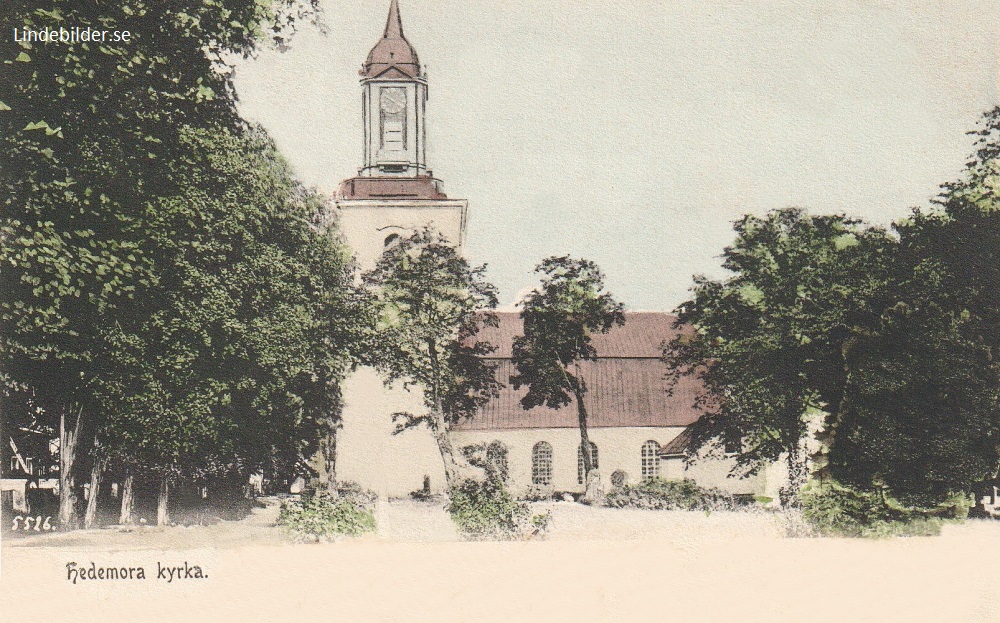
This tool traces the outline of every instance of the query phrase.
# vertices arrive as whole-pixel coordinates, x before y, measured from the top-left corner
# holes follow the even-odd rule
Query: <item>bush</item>
[[[666,510],[702,510],[706,511],[729,510],[745,505],[733,496],[718,489],[709,489],[700,487],[690,480],[672,481],[659,478],[649,478],[636,485],[625,484],[609,493],[606,502],[607,506],[617,508],[632,508]]]
[[[802,517],[818,536],[887,538],[893,536],[934,536],[940,534],[943,520],[933,514],[937,511],[905,507],[890,498],[885,498],[877,491],[860,491],[835,483],[823,485],[815,485],[805,488],[799,496]]]
[[[323,491],[303,495],[300,500],[287,501],[282,503],[277,523],[299,538],[319,540],[324,539],[332,539],[342,535],[353,536],[374,531],[376,527],[373,509],[374,496],[365,491],[347,489],[336,498]]]
[[[553,488],[549,485],[529,485],[519,499],[526,501],[532,502],[541,501],[549,501],[555,498],[555,494]]]
[[[545,513],[533,515],[530,522],[531,525],[534,529],[534,534],[543,535],[547,532],[551,519],[551,511],[546,511]]]
[[[485,471],[488,478],[497,478],[506,483],[508,479],[508,456],[509,452],[507,446],[498,440],[494,440],[488,444],[481,443],[464,446],[461,450],[463,455],[468,462],[475,467],[479,467]]]
[[[450,499],[447,509],[462,535],[467,538],[481,540],[510,540],[520,538],[528,531],[529,513],[528,505],[513,498],[500,479],[490,478],[484,481],[470,479],[464,480],[450,490]]]

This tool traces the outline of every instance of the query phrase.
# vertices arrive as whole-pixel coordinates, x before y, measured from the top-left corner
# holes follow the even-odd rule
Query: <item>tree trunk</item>
[[[169,521],[168,505],[169,487],[168,476],[164,475],[161,480],[158,499],[157,510],[157,525],[163,526],[168,525]]]
[[[448,489],[459,482],[460,477],[459,468],[455,456],[454,448],[452,444],[445,420],[440,410],[436,407],[431,413],[431,429],[443,460],[446,482]]]
[[[76,527],[77,518],[76,511],[76,498],[74,487],[73,471],[75,463],[78,440],[82,418],[82,407],[77,414],[76,421],[71,431],[67,426],[65,410],[60,414],[60,454],[59,461],[60,465],[59,484],[59,512],[58,517],[60,526],[64,529],[71,529]]]
[[[443,461],[447,488],[451,488],[464,478],[476,478],[479,474],[473,474],[470,466],[459,463],[451,439],[447,423],[444,416],[442,400],[439,391],[438,383],[434,382],[431,388],[433,407],[430,414],[431,419],[430,423],[431,429],[437,443]],[[427,343],[435,380],[440,377],[436,343],[432,339],[428,339]]]
[[[799,503],[799,494],[808,479],[808,468],[804,459],[803,454],[800,448],[795,448],[788,451],[786,460],[788,472],[788,486],[779,491],[781,505],[784,507],[797,507]]]
[[[334,496],[338,495],[338,489],[336,473],[337,447],[337,431],[338,423],[332,414],[326,418],[325,435],[322,441],[322,449],[323,465],[326,475],[326,487],[328,492]]]
[[[124,481],[123,486],[120,517],[119,524],[126,525],[133,523],[134,501],[134,476],[128,468]]]
[[[583,457],[585,491],[583,499],[587,501],[595,501],[599,495],[599,483],[597,479],[590,478],[591,471],[594,469],[593,462],[592,448],[587,429],[587,413],[584,401],[585,391],[582,379],[577,375],[578,380],[574,391],[576,399],[578,415],[578,421],[581,438],[581,444],[580,449]]]
[[[855,347],[858,341],[858,336],[852,336],[844,340],[841,350],[841,357],[843,373],[843,379],[838,398],[829,402],[836,405],[834,412],[826,414],[823,427],[817,432],[816,439],[820,444],[817,454],[812,457],[812,473],[808,475],[821,483],[832,479],[833,473],[830,460],[832,452],[836,442],[837,430],[841,422],[847,402],[847,385],[851,378],[851,367],[849,363],[851,352]]]
[[[98,502],[103,473],[104,463],[104,459],[95,456],[91,472],[89,497],[87,503],[84,521],[84,528],[89,529],[95,527],[98,507]]]

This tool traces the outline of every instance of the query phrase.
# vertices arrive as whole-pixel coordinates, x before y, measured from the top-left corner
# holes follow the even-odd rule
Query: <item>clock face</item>
[[[396,114],[402,112],[406,106],[406,94],[404,88],[392,87],[381,89],[381,95],[380,102],[381,108],[385,113]]]

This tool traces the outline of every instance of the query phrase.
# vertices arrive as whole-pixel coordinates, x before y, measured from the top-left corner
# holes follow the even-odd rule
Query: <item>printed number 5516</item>
[[[13,518],[12,530],[16,531],[20,529],[26,531],[30,530],[41,531],[50,531],[54,529],[51,523],[51,516],[44,517],[44,522],[42,516],[30,517],[25,517],[18,515]]]

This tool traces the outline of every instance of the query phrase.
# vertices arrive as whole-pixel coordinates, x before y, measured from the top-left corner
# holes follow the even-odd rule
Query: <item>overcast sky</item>
[[[911,206],[926,206],[940,184],[957,177],[972,148],[968,132],[983,112],[997,104],[998,18],[992,2],[777,1],[757,2],[506,0],[491,5],[455,0],[399,0],[404,30],[429,72],[428,162],[450,197],[469,199],[467,257],[485,264],[505,303],[536,282],[531,269],[542,257],[566,253],[595,260],[605,271],[609,288],[632,309],[670,310],[687,297],[693,273],[722,276],[718,255],[732,239],[731,222],[742,215],[795,205],[816,212],[846,212],[884,225],[906,214]],[[359,67],[384,28],[389,0],[323,0],[325,35],[312,26],[299,31],[287,52],[267,51],[238,66],[236,84],[244,117],[263,123],[304,182],[330,193],[361,164]]]

